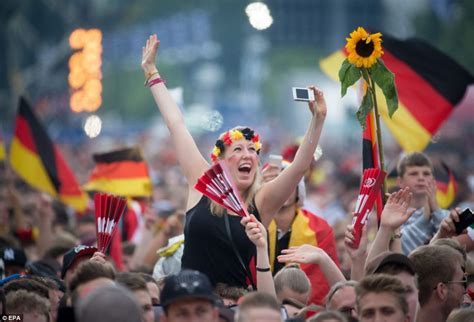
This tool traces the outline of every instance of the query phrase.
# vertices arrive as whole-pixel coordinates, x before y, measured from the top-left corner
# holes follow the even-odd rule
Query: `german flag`
[[[87,195],[82,192],[72,172],[67,165],[61,154],[59,149],[52,141],[25,99],[21,97],[19,102],[19,106],[13,139],[11,144],[9,160],[11,166],[23,180],[33,187],[39,190],[47,193],[54,197],[58,197],[61,201],[79,211],[85,211],[88,201]]]
[[[441,162],[441,167],[435,168],[435,174],[437,190],[436,192],[436,196],[438,204],[441,208],[445,209],[449,208],[455,199],[458,187],[456,178],[452,170],[443,162]]]
[[[127,197],[149,197],[152,193],[152,185],[147,166],[147,165],[138,146],[133,148],[127,148],[100,154],[94,154],[93,157],[96,165],[91,174],[87,183],[83,186],[86,191],[97,191],[106,192]]]
[[[399,107],[393,118],[389,118],[387,107],[381,90],[377,87],[379,109],[385,123],[403,149],[408,152],[424,150],[429,143],[431,138],[449,116],[462,99],[469,84],[474,83],[474,78],[469,72],[449,57],[424,41],[417,39],[409,39],[402,42],[384,34],[383,39],[383,49],[384,53],[382,57],[385,64],[395,75],[395,79],[399,100]],[[320,61],[320,67],[327,75],[335,80],[339,81],[338,72],[342,63],[348,55],[344,48]]]
[[[363,142],[362,146],[363,164],[363,170],[370,168],[380,168],[380,162],[378,152],[377,140],[375,119],[373,110],[367,115],[366,122],[366,127],[363,132]],[[383,206],[382,189],[376,199],[376,207],[378,223],[380,223],[382,210],[383,210]]]

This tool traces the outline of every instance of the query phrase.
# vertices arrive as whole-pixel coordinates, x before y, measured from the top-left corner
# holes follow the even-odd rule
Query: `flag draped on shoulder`
[[[393,118],[389,117],[385,100],[379,100],[379,110],[385,123],[400,145],[406,152],[421,151],[429,144],[431,138],[437,131],[461,101],[466,91],[468,85],[474,83],[474,78],[468,71],[448,56],[422,40],[416,39],[398,40],[384,34],[383,39],[384,54],[383,59],[385,64],[395,75],[395,81],[399,99],[399,107]],[[331,78],[338,81],[338,71],[347,54],[344,48],[319,61],[321,68]],[[379,98],[382,94],[380,88],[376,88],[380,93]]]
[[[53,142],[25,99],[20,97],[18,113],[16,119],[14,134],[11,145],[9,158],[12,169],[26,182],[33,187],[39,190],[47,193],[54,197],[58,197],[61,201],[79,211],[85,210],[88,203],[87,195],[82,191],[73,173],[62,156],[59,149]]]
[[[93,158],[96,164],[90,175],[88,182],[84,186],[85,191],[97,191],[106,192],[122,196],[131,197],[149,197],[152,193],[152,183],[149,174],[147,165],[138,146],[99,154],[94,154]]]

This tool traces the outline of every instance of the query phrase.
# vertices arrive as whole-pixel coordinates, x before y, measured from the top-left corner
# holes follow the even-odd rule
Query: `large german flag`
[[[431,138],[449,116],[462,99],[469,84],[474,83],[474,79],[471,74],[449,57],[422,40],[410,39],[403,41],[397,40],[385,34],[383,38],[383,49],[384,53],[382,57],[385,64],[395,75],[395,79],[399,100],[399,107],[393,118],[389,118],[386,104],[381,89],[377,88],[378,101],[380,108],[380,112],[386,125],[404,150],[408,152],[424,150]],[[330,77],[338,81],[338,71],[347,54],[344,48],[320,61],[321,68]]]
[[[9,158],[11,166],[23,180],[33,187],[39,190],[47,193],[54,197],[58,197],[61,201],[79,211],[82,211],[86,209],[88,201],[87,195],[82,192],[72,172],[67,165],[58,148],[52,141],[43,127],[24,98],[20,98],[18,111],[13,139],[11,145]]]
[[[122,196],[133,197],[149,197],[152,193],[152,185],[147,166],[145,161],[139,148],[135,147],[99,154],[94,154],[93,158],[96,164],[89,178],[89,181],[84,185],[84,189],[88,191],[98,191],[111,193]]]

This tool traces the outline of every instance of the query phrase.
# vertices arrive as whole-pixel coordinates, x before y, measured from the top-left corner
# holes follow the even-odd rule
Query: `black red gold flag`
[[[420,151],[424,150],[443,123],[450,115],[463,98],[469,84],[474,83],[474,78],[468,71],[448,56],[424,41],[419,39],[398,40],[385,34],[381,37],[384,54],[382,58],[385,64],[395,75],[395,79],[399,100],[399,106],[393,118],[389,118],[387,107],[381,90],[377,87],[379,110],[386,125],[405,152]],[[338,81],[338,72],[341,65],[348,55],[343,47],[342,49],[321,60],[320,65],[323,71],[330,77]]]
[[[88,203],[88,197],[81,189],[72,171],[70,170],[59,149],[53,142],[27,102],[24,98],[20,98],[13,139],[10,148],[9,159],[12,169],[26,182],[33,187],[39,190],[47,193],[54,197],[58,197],[61,201],[79,211],[84,211]]]
[[[94,154],[93,157],[96,165],[91,173],[88,182],[82,187],[87,191],[95,191],[106,192],[121,196],[130,197],[150,197],[152,193],[152,184],[147,165],[139,148],[134,146],[133,148],[127,148],[99,154]]]

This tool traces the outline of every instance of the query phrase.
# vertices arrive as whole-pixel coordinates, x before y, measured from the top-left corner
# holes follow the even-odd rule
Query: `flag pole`
[[[376,93],[375,84],[373,79],[371,76],[370,70],[368,70],[368,77],[370,81],[369,87],[372,94],[373,100],[375,118],[376,122],[376,126],[377,142],[378,150],[380,165],[381,170],[385,172],[385,168],[383,148],[381,130],[380,116],[378,108]],[[386,175],[383,180],[382,187],[383,194],[382,195],[383,204],[387,203],[386,202],[386,194],[387,192]]]

